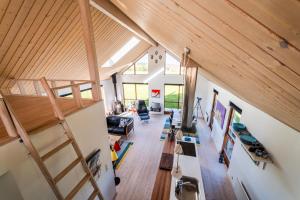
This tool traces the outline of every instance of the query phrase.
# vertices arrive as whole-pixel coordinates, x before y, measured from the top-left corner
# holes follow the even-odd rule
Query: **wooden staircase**
[[[98,196],[99,199],[104,199],[100,190],[91,172],[88,167],[83,155],[66,121],[62,111],[59,107],[57,99],[54,92],[49,86],[46,79],[41,79],[41,83],[49,99],[55,113],[56,119],[49,124],[45,125],[46,128],[50,128],[52,126],[60,125],[63,129],[66,140],[49,151],[41,156],[33,143],[29,134],[22,125],[18,119],[16,114],[13,108],[7,100],[7,95],[2,94],[4,101],[9,112],[13,122],[18,134],[22,140],[24,144],[37,164],[41,171],[54,193],[58,200],[68,200],[73,199],[83,186],[89,181],[93,188],[93,192],[89,195],[88,199],[90,200],[94,199]],[[71,146],[76,154],[75,160],[70,163],[62,170],[57,174],[53,176],[49,171],[45,163],[47,160],[68,146]],[[85,175],[83,177],[67,195],[63,195],[58,186],[58,183],[72,171],[77,165],[81,165]]]

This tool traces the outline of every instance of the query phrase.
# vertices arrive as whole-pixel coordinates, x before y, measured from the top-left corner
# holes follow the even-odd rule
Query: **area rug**
[[[171,123],[169,118],[166,118],[164,125],[164,127],[161,134],[160,139],[160,141],[164,141],[168,136],[168,132],[171,126]],[[200,140],[198,134],[199,133],[185,133],[184,135],[195,138],[196,140],[196,144],[200,144]]]
[[[119,168],[126,157],[127,154],[130,148],[133,144],[133,142],[122,141],[124,142],[122,143],[120,151],[117,152],[118,158],[118,159],[115,163],[115,168],[117,169]]]

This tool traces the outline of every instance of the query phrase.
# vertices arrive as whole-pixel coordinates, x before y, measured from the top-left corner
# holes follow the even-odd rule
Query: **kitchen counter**
[[[171,183],[172,179],[171,171],[164,170],[160,169],[158,169],[154,186],[152,193],[151,200],[169,200],[170,196]],[[165,153],[174,154],[175,141],[169,141],[167,137],[165,141],[164,140],[164,145],[162,153]]]
[[[175,193],[175,185],[176,179],[172,177],[171,172],[166,170],[158,169],[156,176],[155,184],[152,192],[152,196],[151,199],[154,200],[176,200]],[[182,170],[183,175],[193,177],[197,179],[198,180],[199,196],[201,200],[205,200],[205,196],[204,191],[202,179],[198,153],[196,149],[196,157],[187,156],[183,155],[180,155],[179,160],[179,164]],[[175,141],[172,142],[167,139],[164,142],[164,146],[162,154],[163,153],[167,153],[174,154]],[[177,155],[174,155],[173,167],[174,165],[175,167],[177,160]],[[195,140],[190,141],[194,143],[195,143]]]
[[[180,155],[179,158],[179,166],[181,167],[182,173],[183,176],[187,176],[195,178],[199,181],[198,182],[199,196],[200,200],[205,200],[205,196],[203,184],[202,179],[200,164],[199,160],[198,153],[197,149],[196,150],[196,157],[188,156],[184,155]],[[170,196],[170,200],[176,200],[175,193],[175,188],[176,178],[172,177],[171,186]],[[175,153],[174,158],[173,166],[176,166],[177,160],[177,156]],[[190,141],[193,143],[195,143],[195,140]],[[195,144],[196,149],[197,148],[196,144]]]

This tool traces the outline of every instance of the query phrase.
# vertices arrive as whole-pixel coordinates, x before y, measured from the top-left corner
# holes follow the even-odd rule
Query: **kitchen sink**
[[[196,178],[186,176],[182,176],[182,178],[176,181],[175,190],[175,197],[179,200],[199,200],[199,196],[198,181]]]
[[[186,142],[182,141],[178,141],[177,143],[181,145],[183,150],[183,155],[196,157],[196,152],[195,143]]]

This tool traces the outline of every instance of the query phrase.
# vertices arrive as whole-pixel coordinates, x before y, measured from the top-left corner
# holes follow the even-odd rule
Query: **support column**
[[[184,89],[185,87],[184,94],[184,100],[182,118],[182,129],[188,131],[193,131],[194,127],[192,127],[193,115],[194,103],[196,87],[197,77],[198,68],[198,64],[188,57],[184,57],[185,70],[185,84]]]
[[[100,80],[98,67],[97,60],[95,45],[93,28],[90,10],[89,0],[78,0],[79,7],[80,9],[82,28],[83,35],[84,37],[84,41],[87,53],[87,58],[88,60],[90,79],[95,82],[92,85],[92,95],[94,100],[97,101],[101,100],[100,84]]]

